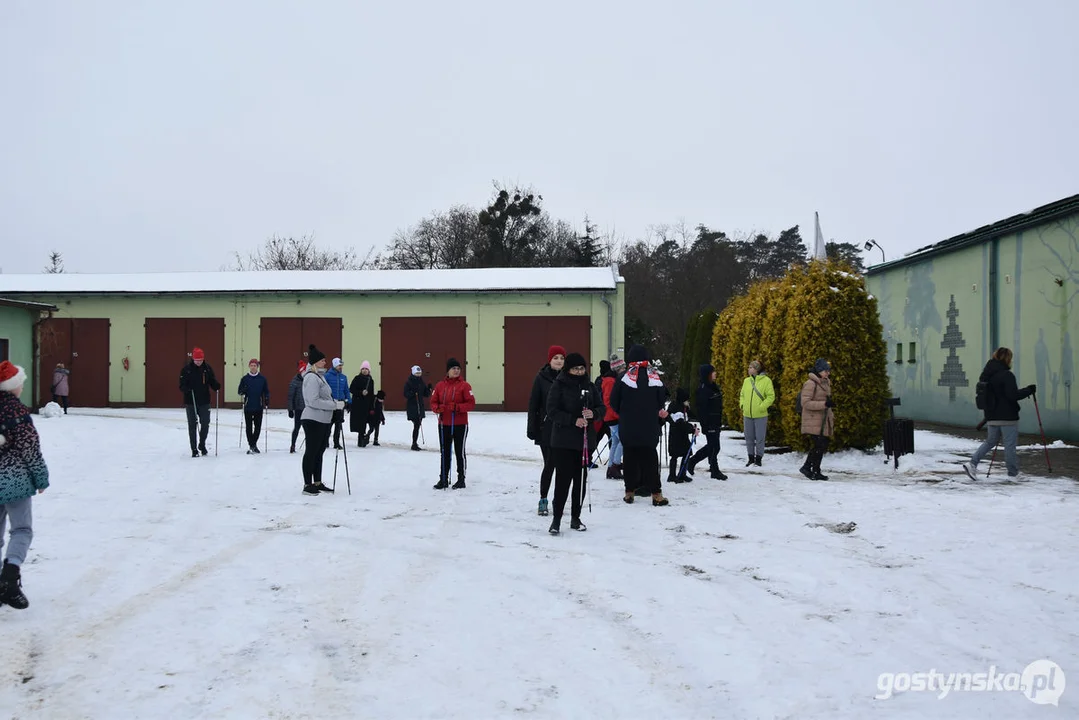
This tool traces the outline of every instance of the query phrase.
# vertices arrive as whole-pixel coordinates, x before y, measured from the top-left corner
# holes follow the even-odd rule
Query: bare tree
[[[465,268],[474,266],[476,249],[482,244],[483,230],[479,227],[477,211],[460,204],[443,213],[435,213],[412,227],[396,233],[383,264],[385,268],[402,269]]]
[[[43,272],[49,274],[59,274],[65,272],[63,264],[62,254],[57,251],[51,251],[49,258],[49,264],[44,268]]]
[[[323,250],[315,246],[313,237],[308,236],[283,238],[273,235],[261,247],[250,253],[245,260],[239,253],[234,253],[234,264],[228,269],[241,271],[294,270],[356,270],[377,268],[379,261],[379,256],[372,257],[374,249],[369,250],[366,256],[361,260],[352,247],[344,251]]]

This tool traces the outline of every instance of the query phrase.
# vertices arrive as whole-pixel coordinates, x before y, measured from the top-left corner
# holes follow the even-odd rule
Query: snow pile
[[[44,418],[54,418],[63,416],[63,411],[60,405],[55,402],[49,402],[39,410],[39,415]]]

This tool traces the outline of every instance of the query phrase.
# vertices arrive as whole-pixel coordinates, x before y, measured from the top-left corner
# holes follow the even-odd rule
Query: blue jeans
[[[1002,438],[1005,446],[1005,463],[1008,476],[1015,476],[1019,473],[1016,448],[1018,437],[1018,425],[997,426],[989,425],[987,438],[974,453],[971,459],[971,465],[976,467],[986,454],[993,450]]]
[[[617,465],[621,465],[623,460],[623,447],[619,435],[619,425],[616,423],[609,427],[610,435],[610,447],[609,464]]]

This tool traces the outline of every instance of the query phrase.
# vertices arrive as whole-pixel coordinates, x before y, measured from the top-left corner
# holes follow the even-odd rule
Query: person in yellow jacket
[[[747,467],[752,465],[761,466],[764,451],[769,409],[775,401],[775,394],[772,381],[763,371],[761,361],[753,360],[748,367],[748,376],[744,379],[739,399],[744,421],[744,432],[748,455]]]

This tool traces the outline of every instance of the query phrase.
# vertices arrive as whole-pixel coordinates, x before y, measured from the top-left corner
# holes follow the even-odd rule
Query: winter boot
[[[201,457],[197,449],[192,449],[192,457],[195,458]]]
[[[729,477],[717,467],[711,469],[710,473],[710,477],[717,480],[726,481]]]
[[[805,465],[804,463],[798,470],[806,477],[811,480],[815,479],[813,469],[809,465],[808,459]]]
[[[413,451],[421,451],[421,449],[419,445],[415,443],[413,443],[410,449]]]
[[[251,450],[253,454],[260,454],[260,451],[257,445],[257,444],[251,446]]]
[[[538,516],[548,516],[548,498],[540,498],[538,506]]]
[[[319,495],[320,493],[314,484],[304,484],[303,494],[308,495]]]
[[[560,535],[560,522],[561,518],[557,516],[553,520],[551,525],[548,531],[550,535]]]
[[[579,517],[574,517],[571,521],[571,529],[578,531],[583,532],[587,530],[586,526],[582,523]]]
[[[635,493],[632,491],[626,491],[623,498],[625,503],[630,504],[634,503],[635,497]]]
[[[432,487],[437,490],[449,488],[449,484],[447,479],[439,479],[441,480]]]
[[[324,493],[334,493],[334,490],[327,486],[325,486],[321,481],[314,483],[313,487],[318,491]]]
[[[762,455],[755,455],[753,464],[758,467],[762,467]]]
[[[6,604],[17,609],[26,609],[29,604],[28,600],[21,590],[20,566],[11,564],[5,560],[2,571],[0,571],[0,604]]]
[[[296,449],[294,445],[291,445],[289,450],[290,454],[294,454],[296,453]]]
[[[678,474],[670,473],[667,478],[667,483],[674,483],[679,484],[685,482]]]
[[[458,478],[458,480],[452,485],[452,489],[466,489],[465,479],[463,476]]]
[[[661,492],[659,493],[652,493],[652,506],[665,506],[669,505],[669,500],[664,497]]]
[[[746,462],[745,467],[749,467],[755,464],[756,456],[754,455],[750,455],[749,454],[747,464]]]
[[[202,456],[204,456],[208,455],[208,451],[204,442],[199,444],[199,452],[200,452]]]

